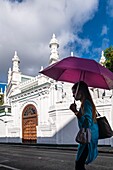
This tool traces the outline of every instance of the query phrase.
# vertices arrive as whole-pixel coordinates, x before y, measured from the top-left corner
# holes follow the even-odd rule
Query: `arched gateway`
[[[23,111],[22,116],[22,142],[25,143],[36,143],[37,141],[37,131],[36,127],[38,123],[37,111],[34,105],[30,104],[26,106]]]

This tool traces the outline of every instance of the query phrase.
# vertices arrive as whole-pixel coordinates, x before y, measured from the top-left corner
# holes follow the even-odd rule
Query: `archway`
[[[23,111],[22,116],[22,142],[25,143],[36,143],[37,141],[37,131],[36,127],[38,124],[38,120],[36,107],[34,105],[30,104],[26,106]]]

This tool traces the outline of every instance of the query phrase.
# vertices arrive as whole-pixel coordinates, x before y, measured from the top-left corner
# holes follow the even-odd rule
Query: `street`
[[[74,170],[75,154],[76,151],[69,150],[49,149],[38,148],[35,146],[25,146],[2,144],[0,144],[0,169],[5,170]],[[111,154],[105,154],[99,153],[98,157],[94,162],[87,166],[86,165],[87,170],[112,170],[113,164],[113,155]]]

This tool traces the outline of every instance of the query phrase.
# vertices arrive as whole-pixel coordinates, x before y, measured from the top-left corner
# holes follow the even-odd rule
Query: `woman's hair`
[[[75,90],[73,91],[77,90],[78,87],[78,91],[81,91],[82,92],[84,96],[83,100],[81,104],[81,108],[84,109],[83,107],[84,103],[85,98],[86,99],[90,101],[92,106],[92,116],[94,121],[96,121],[96,108],[91,96],[90,92],[86,83],[82,81],[79,82],[74,84],[72,88],[72,90]]]

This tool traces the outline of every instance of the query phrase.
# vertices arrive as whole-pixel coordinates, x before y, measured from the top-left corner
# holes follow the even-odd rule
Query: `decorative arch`
[[[37,130],[36,126],[38,125],[38,118],[37,111],[36,107],[32,104],[28,104],[28,106],[27,104],[23,110],[22,115],[22,142],[25,143],[36,143],[37,141]]]

